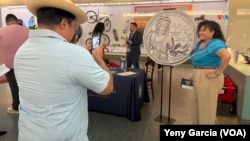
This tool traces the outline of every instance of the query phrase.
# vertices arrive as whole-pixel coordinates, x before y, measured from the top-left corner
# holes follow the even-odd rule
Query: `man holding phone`
[[[61,141],[67,140],[74,141],[88,141],[87,131],[88,129],[88,101],[87,88],[102,95],[108,95],[112,93],[113,87],[113,76],[103,59],[103,48],[106,47],[102,44],[93,50],[91,55],[85,48],[70,42],[74,36],[77,25],[84,23],[87,19],[86,13],[69,0],[27,0],[26,5],[28,9],[33,15],[37,16],[38,29],[30,31],[28,40],[19,48],[15,56],[14,63],[15,73],[19,88],[20,104],[19,111],[18,132],[18,141],[50,141],[54,140]]]

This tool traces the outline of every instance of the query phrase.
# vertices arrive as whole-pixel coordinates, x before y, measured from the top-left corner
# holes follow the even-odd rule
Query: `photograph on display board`
[[[146,25],[150,19],[152,17],[157,13],[164,10],[174,10],[174,9],[182,11],[192,11],[192,4],[166,4],[164,5],[156,5],[152,6],[150,5],[138,6],[134,6],[134,20],[137,24],[138,26],[138,30],[142,32],[142,34]]]
[[[196,3],[181,3],[179,4],[166,4],[150,6],[151,5],[134,6],[134,20],[138,25],[138,30],[142,32],[143,32],[146,25],[152,16],[153,16],[157,13],[164,10],[170,10],[174,8],[177,10],[183,11],[187,13],[193,20],[196,25],[200,22],[204,20],[212,20],[218,22],[222,28],[224,35],[226,35],[227,28],[227,24],[229,19],[228,10],[228,8],[222,5],[218,6],[221,9],[217,10],[216,7],[211,7],[210,5],[212,4]]]
[[[163,11],[159,12],[152,17],[147,24],[144,31],[143,38],[144,47],[147,51],[147,52],[151,59],[158,63],[158,64],[167,65],[173,66],[178,65],[184,62],[188,59],[190,54],[194,47],[197,39],[196,32],[196,27],[192,19],[185,12],[177,10],[171,10],[167,11],[163,10]]]
[[[143,44],[148,54],[153,60],[159,64],[164,65],[169,65],[173,66],[178,65],[187,61],[192,49],[197,41],[196,32],[196,27],[199,22],[206,20],[213,20],[218,22],[222,27],[223,32],[226,36],[226,27],[228,18],[227,13],[225,8],[222,10],[215,10],[212,8],[206,7],[206,5],[199,3],[192,4],[172,4],[149,6],[134,6],[134,20],[138,25],[138,30],[143,33]],[[174,11],[179,11],[184,13],[182,14],[170,14]],[[165,11],[165,14],[159,15],[158,17],[154,17],[158,14]],[[148,26],[148,29],[145,27]]]

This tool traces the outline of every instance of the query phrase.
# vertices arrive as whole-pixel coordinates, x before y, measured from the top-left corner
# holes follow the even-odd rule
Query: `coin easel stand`
[[[156,119],[155,117],[155,121],[156,121],[167,124],[170,125],[168,124],[173,124],[175,121],[175,119],[173,119],[170,117],[171,109],[171,91],[172,75],[172,70],[173,66],[169,66],[170,68],[170,72],[169,87],[169,92],[168,105],[169,103],[168,110],[168,117],[163,116],[162,113],[162,108],[163,92],[163,75],[164,75],[163,71],[164,73],[163,69],[164,65],[162,65],[162,75],[161,79],[162,77],[161,82],[161,99],[160,110],[160,114]]]

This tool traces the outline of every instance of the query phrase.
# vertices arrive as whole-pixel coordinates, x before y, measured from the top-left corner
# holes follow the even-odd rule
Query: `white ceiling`
[[[198,2],[215,1],[228,1],[226,0],[71,0],[75,3],[81,4],[104,3],[129,3],[144,2],[148,2],[157,3],[155,2],[162,3],[160,2],[164,3],[166,3],[170,2],[168,3],[183,2]],[[25,5],[25,1],[27,0],[0,0],[0,6],[16,6]]]

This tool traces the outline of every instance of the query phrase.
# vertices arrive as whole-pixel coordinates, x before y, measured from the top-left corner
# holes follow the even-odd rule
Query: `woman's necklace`
[[[199,48],[202,49],[204,49],[206,47],[206,43],[202,43],[204,42],[201,43]]]
[[[199,48],[201,49],[205,49],[207,46],[207,44],[210,40],[206,41],[204,41],[200,44]]]

